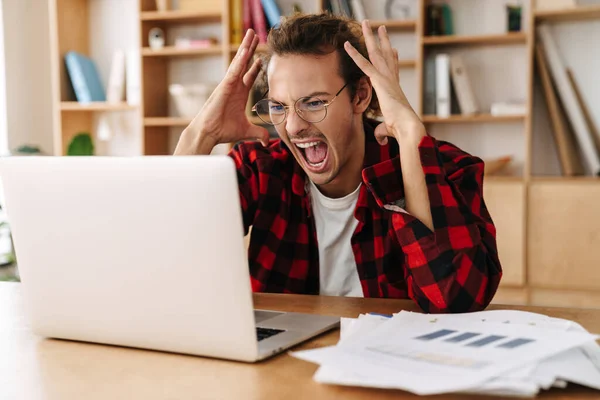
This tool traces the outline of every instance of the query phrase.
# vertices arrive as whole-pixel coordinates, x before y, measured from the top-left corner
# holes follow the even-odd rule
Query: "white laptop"
[[[243,230],[236,171],[232,160],[228,156],[80,157],[39,157],[11,157],[0,160],[0,176],[4,187],[7,215],[11,227],[25,300],[33,331],[42,336],[253,362],[270,356],[339,325],[339,317],[254,310]]]

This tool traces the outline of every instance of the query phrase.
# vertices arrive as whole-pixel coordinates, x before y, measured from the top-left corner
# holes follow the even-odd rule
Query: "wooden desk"
[[[21,300],[19,283],[0,283],[0,399],[90,400],[99,399],[277,399],[397,399],[418,397],[404,392],[322,385],[311,380],[317,366],[283,354],[257,364],[248,364],[165,353],[67,341],[42,339],[33,335],[27,327]],[[355,317],[362,312],[392,313],[401,310],[417,310],[410,301],[337,298],[308,296],[255,294],[256,307],[261,308]],[[577,321],[591,331],[600,333],[600,310],[585,310],[523,307],[518,308]],[[576,386],[563,390],[553,390],[539,396],[548,399],[599,399],[599,392]],[[337,330],[316,338],[300,347],[306,349],[335,344],[339,336]],[[455,400],[468,396],[436,396]],[[517,307],[492,306],[491,309]]]

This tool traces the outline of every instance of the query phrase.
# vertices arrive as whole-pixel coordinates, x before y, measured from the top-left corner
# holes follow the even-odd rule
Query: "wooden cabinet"
[[[497,243],[500,261],[503,268],[503,275],[501,286],[519,287],[525,284],[525,183],[519,179],[485,178],[484,183],[484,199],[497,229]]]
[[[600,292],[600,185],[597,179],[590,178],[534,180],[529,187],[528,240],[528,256],[529,278],[531,286],[543,288],[596,290]]]

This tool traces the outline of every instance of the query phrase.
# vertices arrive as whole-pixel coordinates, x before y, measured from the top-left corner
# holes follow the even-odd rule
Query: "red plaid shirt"
[[[419,149],[427,186],[434,226],[434,233],[418,219],[392,205],[401,205],[404,197],[401,168],[397,142],[390,140],[387,146],[380,146],[374,139],[372,122],[365,122],[366,142],[363,179],[354,213],[359,224],[350,240],[364,297],[412,298],[425,312],[467,312],[484,309],[496,292],[502,273],[497,253],[495,228],[482,196],[484,162],[449,144],[428,136],[422,139]],[[254,292],[269,292],[311,294],[319,294],[319,260],[316,230],[312,216],[306,176],[285,144],[279,140],[271,142],[268,149],[257,143],[238,143],[230,153],[237,167],[243,218],[246,231],[252,226],[248,253],[252,288]]]

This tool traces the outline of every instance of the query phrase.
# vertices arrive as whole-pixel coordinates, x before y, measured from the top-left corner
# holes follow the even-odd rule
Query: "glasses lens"
[[[256,103],[255,108],[257,114],[260,119],[266,123],[276,125],[281,123],[285,120],[286,112],[284,105],[276,101],[268,99],[263,99]]]
[[[323,120],[326,116],[326,112],[325,102],[317,98],[313,97],[306,97],[304,98],[300,98],[296,103],[296,109],[300,116],[308,122],[319,122]]]

